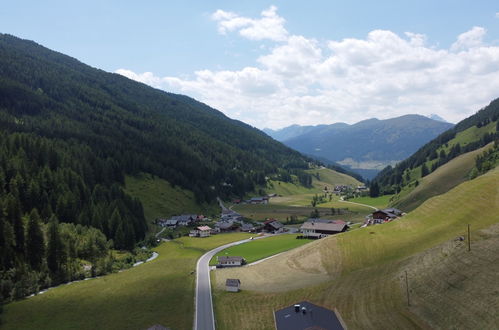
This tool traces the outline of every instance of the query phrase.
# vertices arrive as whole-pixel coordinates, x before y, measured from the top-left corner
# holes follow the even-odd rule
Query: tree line
[[[393,167],[389,166],[382,170],[370,183],[370,193],[373,198],[380,195],[398,193],[403,187],[411,183],[409,172],[416,168],[421,167],[417,177],[423,177],[434,171],[441,166],[460,155],[480,148],[490,143],[499,139],[499,99],[496,99],[487,106],[479,111],[474,115],[467,118],[457,124],[451,129],[443,133],[420,149],[410,157]],[[484,133],[482,137],[470,142],[463,146],[459,143],[453,144],[446,152],[441,146],[448,146],[449,141],[455,138],[456,134],[474,126],[480,128],[495,122],[495,131]],[[425,164],[429,161],[433,161],[430,167]]]

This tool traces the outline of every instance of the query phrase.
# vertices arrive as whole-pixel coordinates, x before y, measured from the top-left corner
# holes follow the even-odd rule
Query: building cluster
[[[335,185],[334,190],[333,188],[333,193],[336,195],[342,195],[348,192],[352,189],[352,187],[348,185]]]
[[[167,219],[161,218],[157,220],[157,224],[162,227],[166,227],[174,229],[174,228],[181,227],[189,226],[201,221],[206,221],[206,219],[203,215],[189,214],[182,214],[184,215],[172,216],[171,218]]]
[[[364,223],[361,227],[365,227],[370,225],[381,224],[392,221],[405,215],[401,210],[394,208],[385,208],[387,209],[377,210],[372,213],[372,214],[367,217]]]

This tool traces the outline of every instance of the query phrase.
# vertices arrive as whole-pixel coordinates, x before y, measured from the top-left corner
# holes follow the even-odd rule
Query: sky
[[[406,114],[438,115],[451,122],[457,122],[474,113],[499,96],[499,2],[486,0],[350,1],[319,0],[245,1],[214,0],[82,1],[16,1],[4,1],[0,9],[0,32],[35,41],[44,46],[71,56],[94,67],[117,73],[166,91],[188,95],[221,111],[230,117],[260,128],[280,128],[294,124],[313,125],[340,122],[353,123],[370,118],[386,119]]]

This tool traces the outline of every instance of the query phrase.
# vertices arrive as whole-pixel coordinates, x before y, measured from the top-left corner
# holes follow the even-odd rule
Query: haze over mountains
[[[353,170],[368,178],[372,178],[381,170],[388,165],[392,165],[406,158],[427,142],[453,126],[453,124],[442,121],[440,117],[436,120],[420,115],[407,115],[386,120],[370,119],[351,125],[344,123],[337,123],[329,125],[307,126],[294,125],[279,130],[263,129],[268,135],[294,149],[327,162],[334,162]]]

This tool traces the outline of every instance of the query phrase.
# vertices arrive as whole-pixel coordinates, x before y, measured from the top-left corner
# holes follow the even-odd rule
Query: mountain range
[[[393,165],[409,156],[430,140],[449,128],[453,127],[453,124],[444,122],[419,115],[407,115],[386,120],[370,119],[351,125],[344,123],[337,123],[329,125],[305,126],[294,125],[279,130],[263,129],[266,134],[296,150],[326,162],[336,163],[355,171],[368,178],[374,177],[380,170],[389,165]]]

